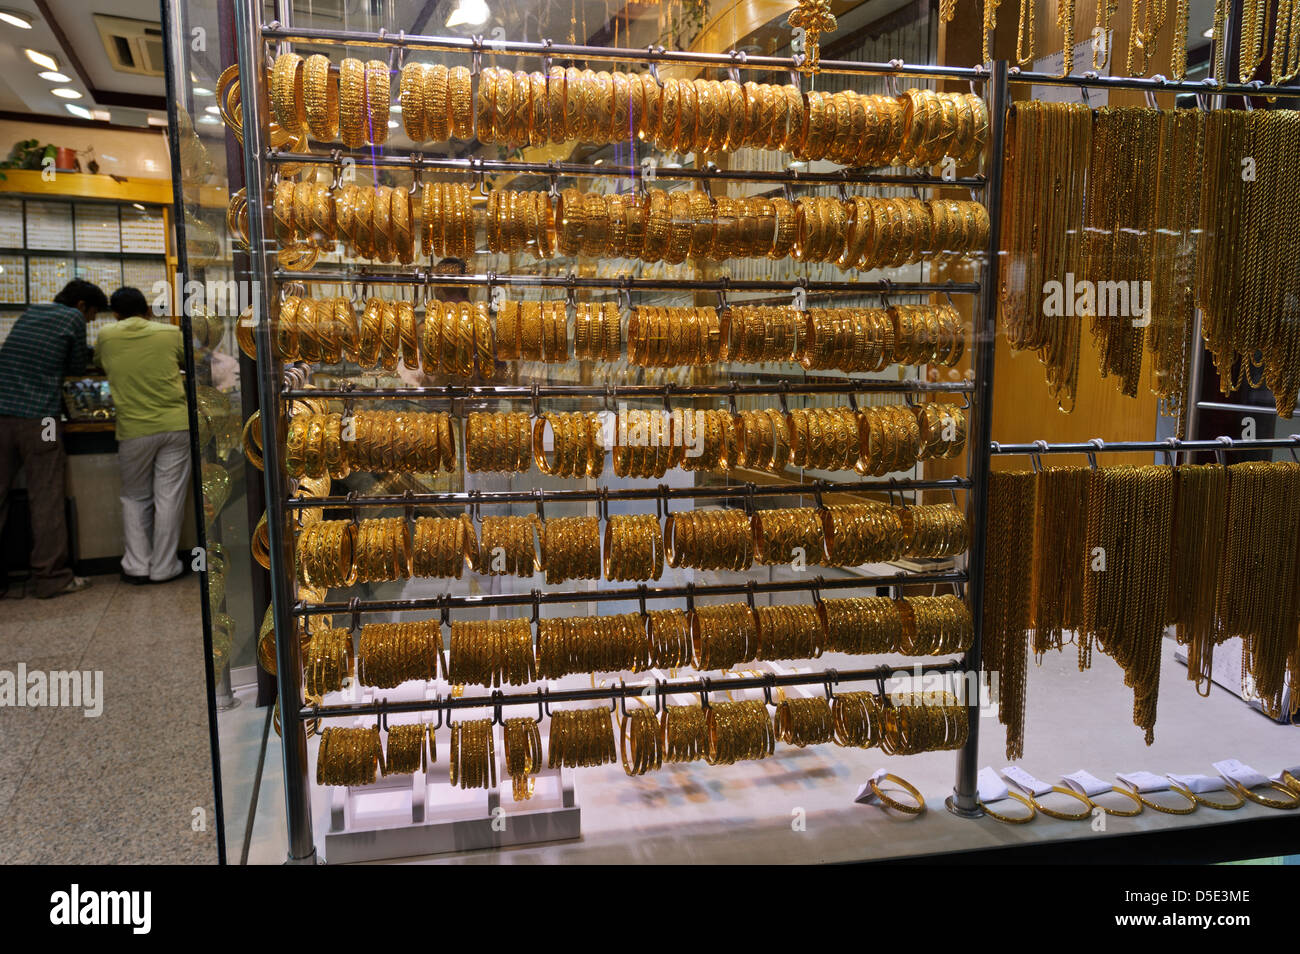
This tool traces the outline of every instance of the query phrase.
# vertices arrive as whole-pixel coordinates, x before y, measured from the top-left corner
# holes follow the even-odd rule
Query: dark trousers
[[[65,515],[65,488],[66,458],[61,427],[56,431],[54,440],[42,440],[42,419],[0,416],[0,530],[7,520],[9,492],[18,470],[25,466],[33,542],[30,563],[33,590],[37,597],[51,596],[63,589],[74,576],[69,564],[68,537]]]

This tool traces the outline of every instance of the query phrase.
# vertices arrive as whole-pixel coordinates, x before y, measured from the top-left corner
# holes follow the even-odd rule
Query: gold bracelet
[[[1009,824],[1024,824],[1033,821],[1037,813],[1033,803],[1030,799],[1016,792],[1008,791],[1006,796],[1025,805],[1029,810],[1029,814],[1025,816],[1009,816],[993,811],[983,800],[977,800],[977,804],[987,816],[997,821]]]

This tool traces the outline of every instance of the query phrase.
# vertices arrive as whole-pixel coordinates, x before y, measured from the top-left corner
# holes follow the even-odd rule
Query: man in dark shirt
[[[65,510],[66,457],[60,424],[63,376],[84,371],[89,355],[85,328],[108,303],[100,287],[82,280],[73,280],[48,304],[33,305],[16,322],[0,349],[0,529],[7,519],[9,490],[20,468],[25,468],[33,541],[30,562],[33,589],[37,597],[44,598],[76,592],[89,586],[89,580],[75,576],[70,568]],[[0,590],[7,589],[7,580],[0,580]]]

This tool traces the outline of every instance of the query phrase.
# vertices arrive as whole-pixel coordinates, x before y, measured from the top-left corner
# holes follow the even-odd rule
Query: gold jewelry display
[[[588,709],[560,710],[552,712],[548,750],[548,768],[596,767],[618,761],[610,710],[602,707]]]
[[[625,773],[630,776],[638,776],[650,771],[658,771],[662,766],[664,755],[659,718],[653,709],[645,707],[631,709],[620,724],[620,750]]]
[[[1131,786],[1129,793],[1136,797],[1141,805],[1161,813],[1175,815],[1184,815],[1193,813],[1198,805],[1195,798],[1187,791],[1171,785],[1169,790],[1174,792],[1184,798],[1188,804],[1184,806],[1171,806],[1163,804],[1145,796],[1137,787]],[[1115,791],[1121,791],[1120,786],[1115,786]]]
[[[808,565],[827,565],[821,516],[819,511],[813,508],[793,508],[756,511],[753,520],[756,562],[766,565],[791,564],[797,559]]]
[[[1089,468],[1085,466],[1043,467],[1038,472],[1036,480],[1032,580],[1033,653],[1038,657],[1050,650],[1062,650],[1066,631],[1074,632],[1080,624],[1083,601],[1083,575],[1079,570],[1090,560],[1085,548],[1088,517]]]
[[[576,516],[549,519],[541,523],[538,532],[541,566],[548,584],[564,582],[575,579],[600,579],[602,571],[602,539],[598,517]]]
[[[350,521],[326,521],[322,520],[305,527],[299,534],[296,547],[296,564],[298,581],[304,585],[330,587],[352,585],[356,580],[354,557],[357,526]]]
[[[494,727],[491,718],[449,723],[451,737],[449,775],[451,785],[466,789],[480,788],[493,790],[497,785]]]
[[[918,693],[891,697],[889,704],[883,707],[882,750],[891,755],[904,755],[961,748],[965,744],[969,727],[969,710],[950,693]]]
[[[316,784],[321,785],[344,786],[357,786],[373,784],[384,767],[384,755],[378,727],[360,728],[330,727],[323,729],[317,757]]]
[[[535,420],[532,431],[533,458],[539,470],[545,475],[570,478],[599,477],[603,471],[605,452],[601,439],[601,420],[596,414],[585,412],[548,414]],[[548,424],[553,437],[551,458],[547,458],[544,440]]]
[[[505,620],[452,620],[446,678],[454,685],[480,685],[494,688],[505,684],[524,685],[537,679],[537,666],[533,650],[532,629],[528,619],[509,619]]]
[[[1111,808],[1096,801],[1099,796],[1089,796],[1090,800],[1106,814],[1117,817],[1136,817],[1142,813],[1144,803],[1139,794],[1128,788],[1112,785],[1108,792],[1118,794],[1133,802],[1136,808],[1126,809]],[[1108,794],[1104,791],[1101,795]]]
[[[423,577],[460,579],[466,564],[475,569],[479,562],[478,542],[473,524],[468,515],[462,514],[458,517],[420,517],[414,521],[413,538],[414,551],[412,570],[414,576]]]
[[[831,713],[835,744],[844,747],[855,747],[866,748],[879,746],[883,738],[883,723],[882,706],[875,694],[868,692],[846,692],[834,694],[831,704]]]
[[[500,413],[474,412],[468,416],[465,438],[465,457],[467,470],[471,472],[492,472],[525,473],[531,469],[533,462],[533,430],[529,414],[521,412]]]
[[[1033,590],[1034,525],[1023,516],[1035,512],[1036,476],[1032,471],[993,471],[989,478],[989,507],[982,645],[984,665],[999,673],[999,720],[1007,729],[1006,755],[1009,760],[1019,759],[1023,751],[1024,707],[1028,636],[1032,618],[1031,598]]]
[[[682,763],[696,761],[704,757],[708,747],[707,709],[697,705],[665,706],[660,719],[663,742],[663,760],[670,763]]]
[[[1201,794],[1175,784],[1171,784],[1170,788],[1177,793],[1193,800],[1196,805],[1218,810],[1235,810],[1244,806],[1246,800],[1243,796],[1228,789],[1229,793],[1235,796],[1236,802],[1225,803],[1206,798]]]
[[[1047,807],[1042,804],[1037,797],[1031,797],[1031,801],[1038,812],[1046,816],[1060,820],[1075,821],[1090,819],[1096,806],[1089,797],[1068,787],[1054,784],[1050,789],[1051,793],[1065,795],[1084,804],[1084,809],[1080,812],[1071,813]]]

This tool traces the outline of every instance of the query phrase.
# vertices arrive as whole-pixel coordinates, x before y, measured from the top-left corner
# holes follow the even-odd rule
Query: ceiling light
[[[24,51],[28,59],[45,70],[54,71],[58,71],[60,67],[59,63],[53,56],[27,47]]]
[[[147,125],[153,127],[168,127],[168,120],[166,116],[149,115],[147,118]],[[151,168],[153,163],[151,159],[142,160],[147,168]]]
[[[133,202],[132,207],[142,212],[147,211],[144,205],[137,202]]]
[[[398,102],[390,106],[390,113],[401,113],[401,106]]]
[[[78,91],[70,87],[61,87],[51,90],[52,94],[64,99],[80,99],[83,95]]]
[[[400,124],[394,120],[390,120],[388,123],[388,128],[395,129],[399,128]]]
[[[212,106],[207,106],[204,111],[209,114],[218,115],[220,114],[220,108],[214,105]]]
[[[1203,38],[1209,39],[1213,39],[1214,33],[1213,27],[1212,27],[1205,30],[1202,34]]]
[[[450,27],[463,24],[470,25],[479,25],[484,23],[490,18],[490,10],[485,0],[458,0],[457,5],[451,12],[446,21],[446,26]]]
[[[195,87],[192,91],[194,95],[203,96],[209,96],[213,95],[213,91],[203,87]]]
[[[44,71],[38,74],[39,78],[56,83],[67,83],[71,81],[70,77],[62,73],[53,71]]]
[[[69,103],[64,105],[69,113],[80,118],[89,119],[93,118],[91,111],[77,104]]]
[[[97,121],[106,122],[111,122],[111,114],[109,110],[103,109],[96,109],[92,111],[92,118]],[[102,154],[99,158],[105,158]],[[116,159],[112,159],[112,161],[117,161]]]
[[[199,118],[199,123],[210,124],[220,123],[221,121],[218,117],[211,115],[205,115]]]
[[[0,10],[0,22],[22,29],[31,29],[33,25],[31,17],[27,14],[11,10]]]

